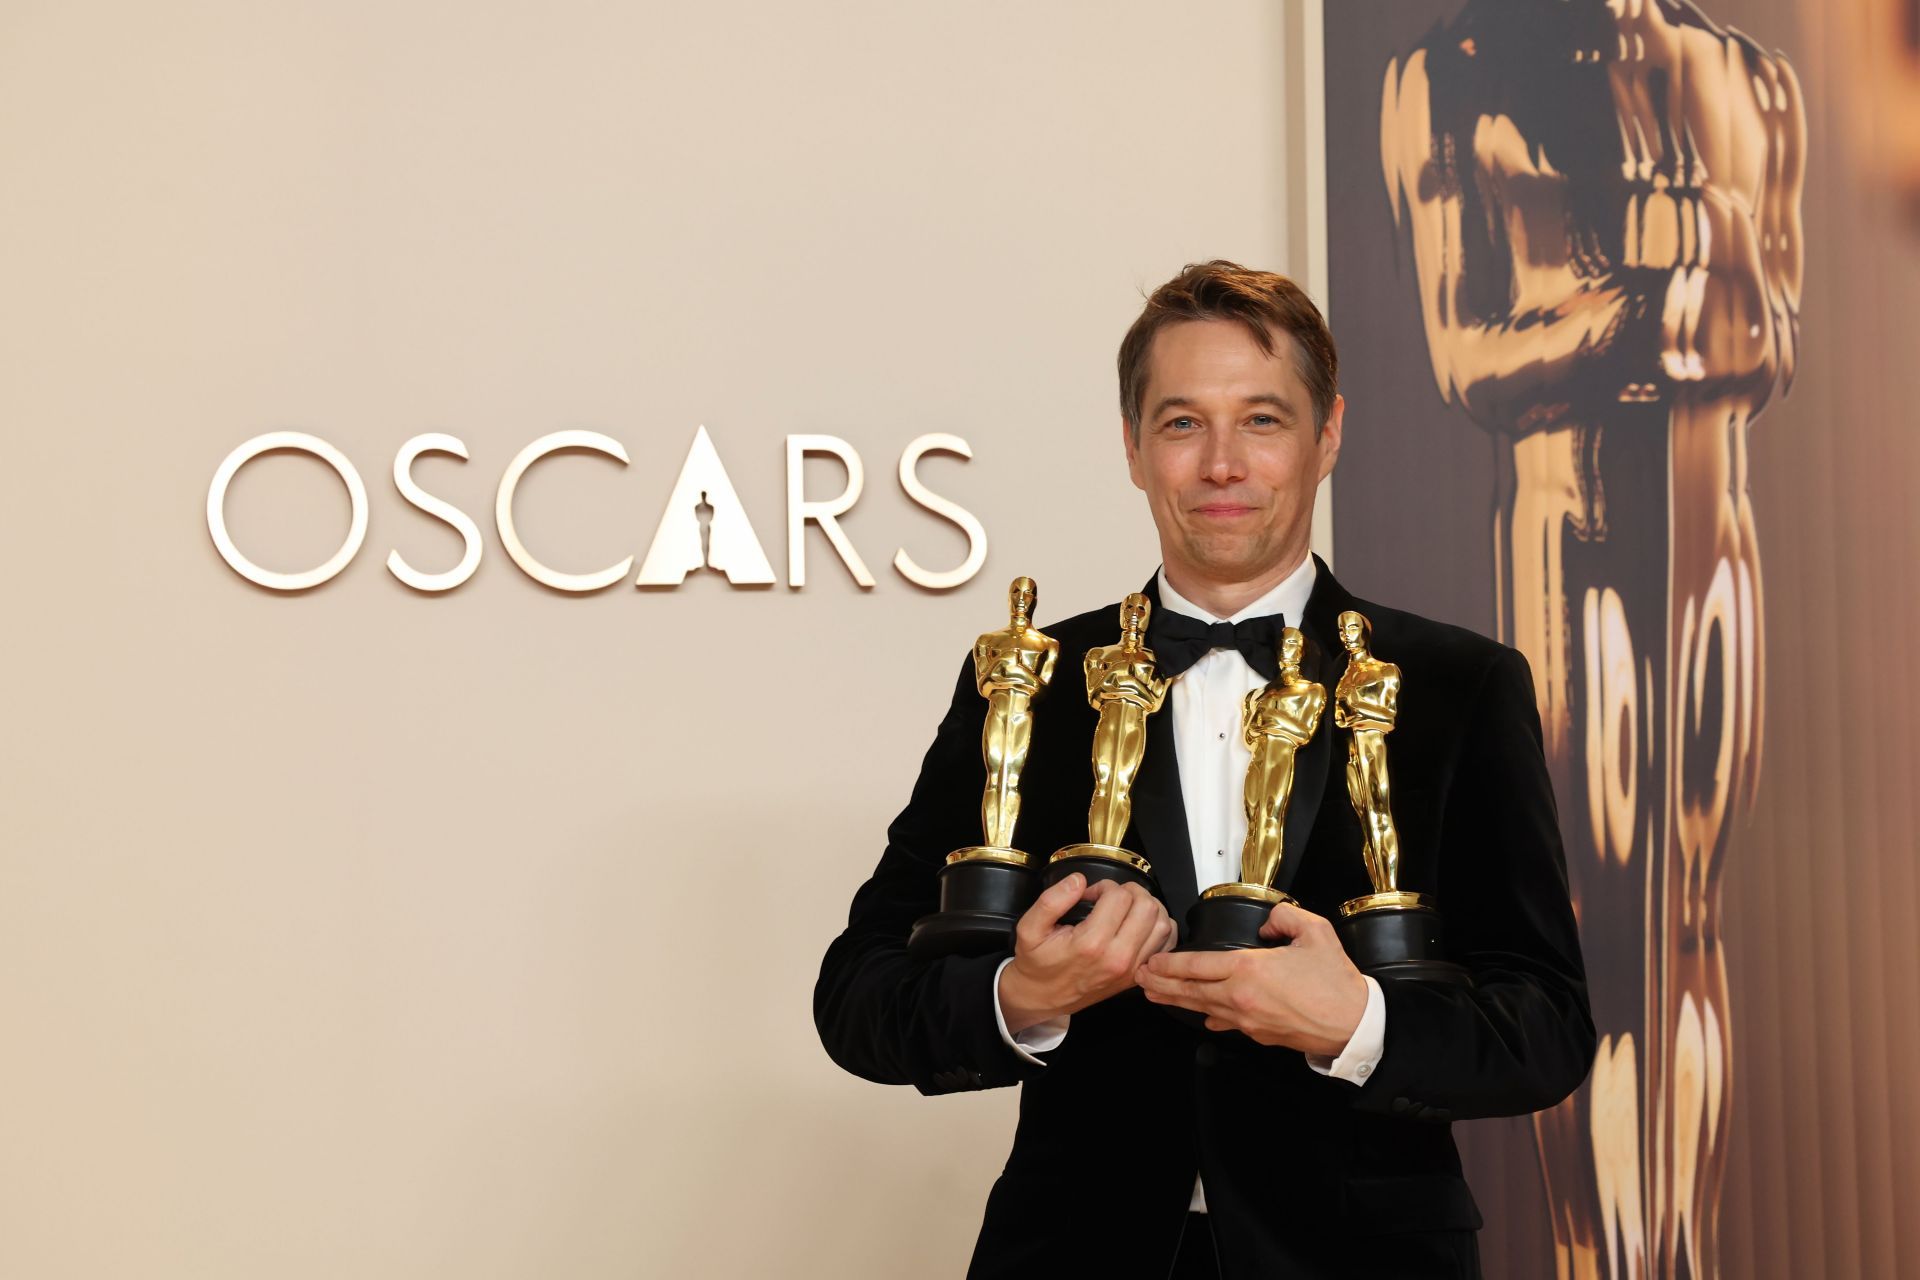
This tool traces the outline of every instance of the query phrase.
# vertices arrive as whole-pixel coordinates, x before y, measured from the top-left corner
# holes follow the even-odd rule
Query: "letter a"
[[[689,571],[706,566],[723,572],[732,585],[766,585],[775,582],[774,573],[704,425],[699,427],[635,582],[636,586],[678,586]],[[704,504],[711,512],[709,534],[704,546],[699,511]]]

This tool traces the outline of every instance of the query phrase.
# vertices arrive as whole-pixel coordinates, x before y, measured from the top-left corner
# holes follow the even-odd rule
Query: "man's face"
[[[1339,452],[1344,403],[1338,396],[1317,440],[1309,394],[1299,374],[1297,349],[1290,334],[1275,334],[1275,353],[1266,355],[1245,327],[1234,321],[1204,320],[1174,324],[1158,332],[1150,349],[1138,442],[1122,422],[1131,481],[1146,494],[1167,570],[1175,584],[1242,585],[1291,570],[1307,554],[1316,486],[1332,470]]]

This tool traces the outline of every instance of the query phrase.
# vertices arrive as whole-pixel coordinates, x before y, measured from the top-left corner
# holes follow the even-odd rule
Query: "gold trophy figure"
[[[1121,613],[1123,636],[1118,645],[1096,647],[1087,653],[1084,664],[1089,704],[1100,714],[1093,738],[1094,793],[1089,812],[1089,842],[1115,849],[1130,825],[1132,785],[1145,752],[1146,717],[1161,709],[1172,681],[1156,676],[1153,656],[1141,640],[1151,605],[1145,596],[1135,593],[1123,602]]]
[[[983,954],[1008,947],[1015,924],[1037,893],[1032,858],[1012,845],[1020,807],[1019,787],[1031,740],[1033,701],[1050,685],[1059,656],[1059,643],[1031,625],[1038,592],[1033,578],[1015,577],[1009,588],[1010,621],[1005,628],[980,635],[972,649],[977,690],[988,701],[980,743],[986,778],[980,810],[984,843],[952,851],[939,873],[941,910],[916,922],[909,939],[909,953],[920,959],[953,954]]]
[[[1349,953],[1361,970],[1380,976],[1411,976],[1465,982],[1466,970],[1445,960],[1440,918],[1431,896],[1399,889],[1399,838],[1392,818],[1386,740],[1395,725],[1402,679],[1399,667],[1371,653],[1371,625],[1362,614],[1350,610],[1339,614],[1337,630],[1350,658],[1334,694],[1335,726],[1350,731],[1346,777],[1349,797],[1362,828],[1364,861],[1374,892],[1341,904],[1338,929]]]
[[[1240,880],[1207,888],[1189,912],[1187,950],[1233,950],[1267,945],[1258,935],[1274,904],[1293,901],[1291,896],[1273,887],[1282,863],[1285,818],[1294,782],[1296,752],[1311,741],[1318,728],[1327,699],[1325,687],[1302,677],[1306,637],[1296,628],[1285,628],[1279,646],[1280,669],[1276,680],[1247,694],[1242,709],[1242,736],[1251,754],[1243,788],[1247,829],[1242,851]]]
[[[984,845],[954,852],[948,860],[988,857],[1004,860],[1010,854],[1025,866],[1029,858],[1011,847],[1020,804],[1019,781],[1028,751],[1032,728],[1031,703],[1051,682],[1060,652],[1057,641],[1035,629],[1030,622],[1038,591],[1032,578],[1018,576],[1010,586],[1010,623],[1005,629],[980,635],[973,650],[977,687],[989,703],[982,735],[982,754],[988,775],[981,806]]]
[[[1144,595],[1137,593],[1127,596],[1120,607],[1121,642],[1088,650],[1084,664],[1088,702],[1098,713],[1091,756],[1095,783],[1089,814],[1089,841],[1064,847],[1051,857],[1046,879],[1049,885],[1078,870],[1092,881],[1105,879],[1151,884],[1148,860],[1120,845],[1131,821],[1131,788],[1145,754],[1147,717],[1162,708],[1173,680],[1157,676],[1153,652],[1144,646],[1143,636],[1152,605]],[[1068,912],[1062,921],[1076,925],[1090,909],[1083,903]]]
[[[1401,675],[1399,666],[1374,657],[1369,651],[1370,625],[1361,613],[1346,611],[1338,619],[1340,639],[1351,657],[1335,693],[1335,725],[1351,732],[1346,774],[1349,797],[1363,828],[1363,856],[1375,893],[1342,907],[1347,913],[1365,906],[1417,906],[1421,896],[1398,891],[1399,845],[1391,810],[1385,739],[1397,720]]]

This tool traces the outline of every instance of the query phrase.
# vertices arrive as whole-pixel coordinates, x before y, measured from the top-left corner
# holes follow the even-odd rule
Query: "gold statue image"
[[[1032,702],[1049,688],[1059,657],[1059,642],[1032,626],[1038,588],[1032,578],[1019,576],[1009,584],[1009,625],[977,637],[972,652],[976,689],[987,702],[980,740],[985,776],[980,813],[984,843],[952,850],[938,873],[939,909],[916,920],[908,937],[908,954],[928,961],[950,955],[975,955],[1010,947],[1016,923],[1031,904],[1035,893],[1034,859],[1012,845],[1020,812],[1020,784],[1032,741]]]
[[[1019,781],[1028,755],[1032,726],[1031,702],[1051,684],[1059,654],[1059,642],[1034,628],[1031,618],[1038,599],[1035,580],[1021,575],[1009,587],[1009,626],[978,636],[973,651],[977,688],[988,704],[982,735],[982,754],[987,776],[980,810],[985,848],[961,851],[949,857],[997,851],[1014,854],[1013,840],[1020,809]]]
[[[1398,665],[1378,659],[1370,652],[1371,624],[1362,614],[1351,610],[1340,613],[1336,629],[1350,658],[1334,693],[1336,726],[1350,731],[1346,777],[1349,798],[1362,826],[1364,862],[1375,893],[1342,906],[1344,911],[1364,906],[1415,906],[1422,896],[1398,891],[1399,845],[1391,809],[1386,740],[1397,720],[1401,675]]]
[[[1775,391],[1790,386],[1797,354],[1803,259],[1801,207],[1807,128],[1800,86],[1788,62],[1682,0],[1571,0],[1548,7],[1473,0],[1385,71],[1380,170],[1396,223],[1408,237],[1434,385],[1497,443],[1491,562],[1498,633],[1530,660],[1601,1040],[1589,1083],[1535,1121],[1561,1278],[1719,1276],[1718,1208],[1732,1123],[1733,1043],[1719,893],[1735,815],[1752,804],[1759,776],[1765,680],[1762,574],[1749,481],[1748,432]]]
[[[1147,716],[1161,709],[1173,680],[1157,677],[1153,652],[1144,646],[1143,637],[1151,606],[1146,596],[1136,593],[1127,596],[1120,608],[1122,635],[1119,644],[1095,647],[1087,652],[1084,664],[1088,702],[1099,713],[1091,750],[1095,784],[1089,812],[1089,843],[1118,849],[1131,821],[1131,789],[1145,753]]]
[[[1284,628],[1279,647],[1280,670],[1274,682],[1248,693],[1242,704],[1242,733],[1251,756],[1243,787],[1247,830],[1242,850],[1240,881],[1207,889],[1202,897],[1239,896],[1273,902],[1292,901],[1290,896],[1272,887],[1279,874],[1283,852],[1284,825],[1294,781],[1296,752],[1314,738],[1327,700],[1325,687],[1302,677],[1305,637],[1297,628]]]

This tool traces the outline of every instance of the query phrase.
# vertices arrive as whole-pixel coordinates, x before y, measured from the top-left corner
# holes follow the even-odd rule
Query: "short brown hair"
[[[1283,275],[1249,269],[1223,259],[1185,266],[1179,274],[1155,290],[1122,342],[1117,359],[1122,412],[1136,439],[1139,433],[1152,341],[1159,331],[1170,324],[1195,320],[1231,320],[1243,325],[1269,357],[1275,353],[1275,332],[1291,334],[1298,353],[1299,374],[1311,397],[1316,439],[1328,418],[1337,389],[1337,352],[1320,310],[1300,287]]]

